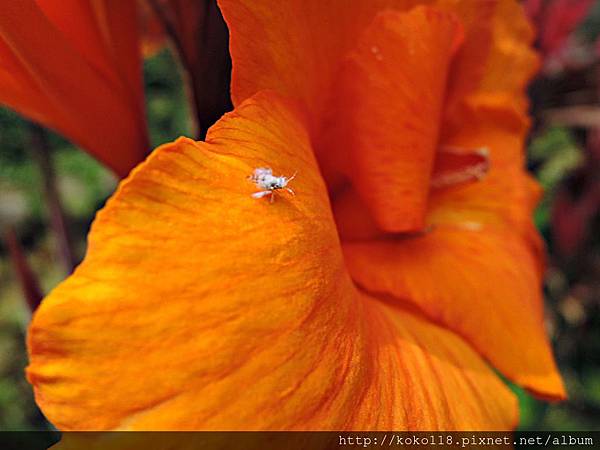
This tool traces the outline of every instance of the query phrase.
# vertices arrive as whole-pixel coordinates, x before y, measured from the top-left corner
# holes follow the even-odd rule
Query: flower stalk
[[[2,236],[9,253],[12,264],[25,299],[31,313],[35,311],[43,298],[43,294],[38,281],[26,258],[25,254],[22,248],[15,231],[12,226],[7,226],[4,231]]]

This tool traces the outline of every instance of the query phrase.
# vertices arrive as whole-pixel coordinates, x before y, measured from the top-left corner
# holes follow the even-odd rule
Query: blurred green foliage
[[[557,188],[560,184],[571,172],[582,164],[584,159],[583,151],[577,144],[568,129],[561,127],[551,127],[540,136],[533,140],[529,147],[529,159],[536,168],[535,173],[537,179],[544,190],[544,195],[535,213],[535,221],[538,228],[547,236],[550,223],[550,215],[552,203]]]
[[[147,111],[151,142],[154,147],[170,141],[180,136],[190,136],[192,124],[190,118],[190,107],[178,65],[170,51],[165,49],[146,61],[144,74],[146,89]]]
[[[595,5],[593,5],[590,12],[586,18],[583,22],[578,28],[577,32],[581,36],[588,42],[595,42],[600,36],[600,2],[596,1]]]

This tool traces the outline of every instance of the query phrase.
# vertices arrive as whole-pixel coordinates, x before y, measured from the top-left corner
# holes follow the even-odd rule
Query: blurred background
[[[545,189],[545,194],[536,212],[536,224],[546,240],[548,255],[545,285],[547,326],[570,397],[566,403],[550,404],[536,400],[520,389],[514,388],[521,402],[521,430],[600,430],[600,33],[600,0],[528,0],[523,3],[538,29],[538,47],[542,56],[542,70],[531,87],[533,126],[528,146],[529,168]],[[117,180],[109,170],[59,136],[34,125],[7,109],[0,108],[0,310],[0,430],[45,430],[51,428],[34,404],[31,390],[23,375],[26,364],[25,334],[30,315],[29,301],[40,292],[47,292],[65,277],[73,263],[81,259],[85,250],[85,237],[96,212],[115,189]],[[148,123],[153,147],[182,135],[194,135],[189,106],[174,51],[163,47],[145,60],[144,69]]]

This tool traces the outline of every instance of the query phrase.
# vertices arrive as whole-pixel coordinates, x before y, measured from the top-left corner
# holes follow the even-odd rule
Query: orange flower
[[[565,396],[543,329],[540,293],[539,239],[529,220],[538,189],[522,169],[526,126],[524,86],[537,62],[529,47],[531,32],[515,0],[361,1],[313,1],[223,0],[220,4],[231,31],[235,111],[224,116],[200,143],[183,138],[159,148],[124,181],[92,226],[87,257],[73,275],[50,294],[33,318],[29,338],[31,363],[27,373],[46,416],[60,429],[396,429],[429,430],[512,429],[518,421],[517,400],[485,360],[511,379],[542,396],[556,399]],[[271,167],[276,175],[298,175],[289,185],[297,195],[279,194],[273,203],[250,196],[258,189],[246,178],[258,167]]]
[[[134,2],[115,0],[101,0],[86,2],[78,0],[23,0],[4,4],[0,21],[0,102],[28,117],[58,131],[85,149],[122,176],[143,159],[148,152],[141,73],[140,53],[138,46],[137,11]]]

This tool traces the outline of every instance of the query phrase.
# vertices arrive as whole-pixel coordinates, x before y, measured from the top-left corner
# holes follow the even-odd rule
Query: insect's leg
[[[270,196],[270,202],[271,204],[274,203],[275,193],[275,191],[273,190],[269,192],[271,193]]]
[[[286,188],[288,187],[284,188],[291,194],[294,196],[295,196],[295,192],[290,188]]]

